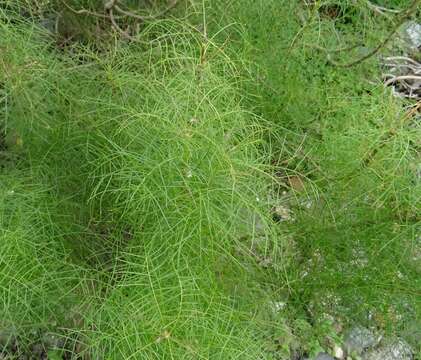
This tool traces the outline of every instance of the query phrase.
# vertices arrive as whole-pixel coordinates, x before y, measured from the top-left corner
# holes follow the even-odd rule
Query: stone
[[[319,353],[315,358],[314,360],[336,360],[333,357],[326,353]]]
[[[373,333],[369,330],[365,328],[360,326],[356,326],[349,331],[346,335],[344,341],[344,347],[347,353],[350,354],[354,353],[360,355],[366,350],[371,347],[376,346],[377,340]]]
[[[340,360],[344,359],[345,356],[344,351],[341,347],[335,344],[333,351],[334,352],[334,356],[336,359],[340,359]]]
[[[413,351],[411,347],[403,340],[397,339],[374,350],[368,352],[364,355],[363,360],[413,360]]]
[[[415,50],[421,47],[421,24],[411,21],[409,21],[403,25],[404,31],[404,37],[409,46],[410,47]]]

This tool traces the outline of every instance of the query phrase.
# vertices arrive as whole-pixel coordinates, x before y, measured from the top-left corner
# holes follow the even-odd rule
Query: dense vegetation
[[[421,273],[420,200],[421,196],[419,101],[397,98],[382,81],[382,58],[406,52],[394,28],[409,19],[421,20],[418,2],[401,0],[373,2],[363,1],[240,0],[180,1],[165,12],[166,1],[119,1],[131,14],[112,13],[114,3],[90,0],[8,0],[0,2],[0,239],[0,358],[16,358],[42,350],[52,359],[289,359],[296,352],[310,356],[341,342],[342,330],[357,324],[374,328],[385,336],[400,336],[420,355]],[[369,58],[347,68],[340,65],[363,57],[389,36],[388,42]],[[380,6],[403,11],[379,13]]]

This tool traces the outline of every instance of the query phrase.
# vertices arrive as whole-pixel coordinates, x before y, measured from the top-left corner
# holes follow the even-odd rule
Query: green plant
[[[335,320],[346,326],[353,322],[376,326],[383,332],[404,335],[417,351],[415,337],[405,335],[419,313],[419,214],[420,185],[417,173],[419,125],[400,99],[393,98],[376,80],[380,74],[376,55],[348,71],[334,67],[327,57],[334,50],[363,41],[373,49],[393,25],[388,16],[379,16],[367,2],[343,2],[259,1],[246,5],[240,0],[229,2],[192,2],[183,19],[155,19],[143,25],[140,41],[115,34],[107,19],[57,8],[59,2],[45,3],[41,12],[22,15],[20,5],[1,7],[0,42],[1,125],[0,156],[2,171],[0,271],[2,327],[19,338],[20,352],[29,352],[47,330],[66,340],[64,345],[47,349],[54,357],[71,352],[73,357],[169,359],[190,358],[286,358],[295,351],[313,354],[326,348],[326,337],[340,342]],[[40,15],[58,12],[66,24],[74,23],[79,36],[64,47],[57,39],[62,35],[39,28]],[[74,1],[70,5],[92,11],[105,11],[100,3]],[[359,58],[361,49],[354,46],[350,53]],[[91,30],[98,25],[101,29],[99,39]],[[334,53],[340,58],[349,53],[342,50]]]

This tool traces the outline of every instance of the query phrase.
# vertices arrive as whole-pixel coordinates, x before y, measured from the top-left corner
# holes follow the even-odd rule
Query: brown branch
[[[72,12],[79,15],[89,15],[109,19],[113,28],[124,37],[129,40],[138,42],[142,42],[142,41],[132,36],[128,32],[128,28],[126,31],[121,28],[116,20],[121,18],[130,17],[142,21],[155,19],[165,14],[177,5],[178,0],[172,0],[170,4],[165,9],[158,13],[153,15],[140,15],[130,11],[122,9],[118,4],[118,0],[109,0],[104,4],[105,14],[95,12],[85,9],[81,9],[77,10],[68,5],[65,0],[61,0],[64,5],[68,9]],[[116,11],[121,15],[115,15],[114,11]]]
[[[104,5],[104,9],[106,10],[110,10],[114,8],[115,7],[118,0],[111,0],[107,1]]]
[[[178,0],[173,0],[167,8],[156,14],[152,15],[141,15],[125,10],[121,8],[116,4],[113,5],[113,8],[118,12],[129,17],[131,17],[142,21],[147,20],[152,20],[160,17],[164,15],[178,4]]]
[[[108,9],[109,18],[112,24],[113,28],[117,30],[122,36],[128,39],[133,41],[138,40],[129,34],[128,34],[127,30],[125,31],[119,26],[115,19],[113,11],[113,7],[112,7]]]
[[[65,0],[61,0],[61,1],[66,8],[72,12],[79,15],[89,15],[104,18],[109,18],[108,15],[90,11],[91,10],[83,9],[77,10],[68,5]]]
[[[421,64],[414,60],[408,57],[404,56],[393,56],[391,57],[386,57],[385,60],[388,61],[394,61],[399,60],[408,62],[412,63],[412,64],[417,66],[421,66]]]
[[[385,86],[388,86],[398,81],[405,80],[417,80],[421,81],[421,76],[411,75],[405,75],[401,76],[396,76],[390,79],[385,82]]]
[[[115,8],[110,8],[108,11],[110,21],[111,21],[113,28],[125,38],[131,41],[143,44],[150,44],[149,42],[145,41],[143,41],[135,37],[130,35],[128,32],[129,26],[126,31],[121,28],[118,24],[115,18],[113,10]]]

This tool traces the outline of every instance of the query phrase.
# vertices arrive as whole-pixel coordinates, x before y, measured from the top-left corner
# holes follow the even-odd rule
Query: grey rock
[[[344,348],[348,354],[354,353],[360,355],[366,350],[376,345],[377,344],[377,340],[373,333],[369,330],[365,328],[360,326],[356,326],[349,331],[346,335],[344,341]]]
[[[411,21],[409,21],[403,25],[404,31],[404,37],[409,46],[414,49],[417,49],[421,47],[421,24]]]
[[[333,357],[326,353],[319,353],[315,358],[314,360],[336,360]]]
[[[396,340],[394,341],[382,346],[378,349],[367,352],[363,358],[363,360],[413,360],[413,351],[411,347],[405,341],[401,340]]]

